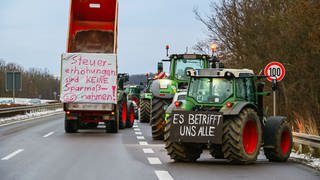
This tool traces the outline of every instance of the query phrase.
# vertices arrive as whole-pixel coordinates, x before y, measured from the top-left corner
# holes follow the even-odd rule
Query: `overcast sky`
[[[118,37],[119,43],[118,52],[119,68],[119,72],[127,72],[131,74],[136,74],[156,71],[156,63],[165,57],[165,45],[170,44],[170,53],[183,53],[188,48],[190,53],[193,52],[192,47],[196,42],[205,38],[205,27],[196,19],[192,10],[196,7],[205,13],[209,11],[208,5],[211,0],[119,0],[119,33]],[[27,69],[31,67],[40,68],[47,68],[51,74],[60,74],[60,54],[66,51],[66,45],[69,11],[69,0],[1,0],[0,5],[0,58],[7,62],[13,62],[18,64]]]

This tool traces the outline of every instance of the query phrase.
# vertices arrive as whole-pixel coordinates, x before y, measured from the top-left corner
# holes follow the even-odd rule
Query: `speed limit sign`
[[[285,74],[285,69],[283,65],[281,63],[277,62],[271,62],[265,67],[264,71],[264,75],[267,76],[267,80],[271,82],[273,79],[277,79],[275,80],[280,81],[284,78]]]

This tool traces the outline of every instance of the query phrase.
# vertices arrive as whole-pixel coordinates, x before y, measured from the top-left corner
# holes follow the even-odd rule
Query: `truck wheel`
[[[175,160],[176,161],[189,162],[193,162],[197,160],[200,156],[202,152],[202,148],[201,145],[197,144],[187,143],[182,143],[174,142],[170,141],[170,131],[172,120],[172,116],[169,116],[168,119],[167,123],[165,124],[164,137],[165,147],[167,150],[168,154],[170,157],[170,158]]]
[[[106,133],[117,133],[118,131],[118,123],[117,125],[118,121],[119,120],[110,120],[105,123],[106,127]]]
[[[127,111],[127,101],[125,97],[120,103],[119,106],[120,106],[119,109],[119,129],[124,129],[126,127],[127,117],[128,112]]]
[[[269,121],[267,121],[266,124],[264,131],[265,132],[264,137],[266,143],[264,149],[265,156],[266,156],[269,161],[280,162],[286,162],[289,157],[291,152],[292,146],[292,133],[290,124],[286,121],[282,121],[280,124],[276,125]],[[275,127],[270,127],[273,126]]]
[[[142,99],[140,102],[140,122],[150,122],[151,106],[151,101],[147,99]]]
[[[115,112],[116,112],[115,116],[114,116],[113,120],[109,120],[105,122],[105,127],[106,133],[117,133],[119,128],[118,124],[119,120],[119,109],[117,108]]]
[[[131,128],[133,126],[135,117],[134,107],[132,103],[130,103],[127,108],[128,111],[126,112],[128,113],[127,116],[126,126],[127,128]]]
[[[223,135],[223,140],[222,149],[225,158],[231,161],[231,163],[242,164],[249,164],[255,162],[259,153],[261,142],[262,137],[261,132],[261,124],[258,116],[255,110],[248,108],[244,108],[238,116],[229,118],[224,120]]]
[[[152,109],[151,122],[150,122],[152,129],[152,138],[156,140],[163,140],[164,128],[166,122],[165,121],[164,117],[165,113],[164,106],[169,104],[169,102],[170,101],[157,98],[153,98],[152,103]]]
[[[78,130],[78,122],[77,120],[73,120],[65,119],[65,132],[68,133],[76,133]]]

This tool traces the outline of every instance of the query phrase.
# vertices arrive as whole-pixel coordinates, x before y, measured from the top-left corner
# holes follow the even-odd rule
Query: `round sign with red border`
[[[283,65],[281,63],[277,62],[271,62],[265,67],[264,71],[264,75],[267,76],[267,80],[271,82],[272,80],[277,79],[275,80],[280,81],[284,78],[285,74],[285,69]]]

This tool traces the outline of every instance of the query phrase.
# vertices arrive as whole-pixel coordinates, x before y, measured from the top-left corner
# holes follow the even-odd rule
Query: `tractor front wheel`
[[[150,122],[151,112],[151,100],[147,99],[142,99],[140,102],[140,122]]]
[[[155,97],[155,98],[152,99],[152,109],[151,122],[150,122],[152,129],[152,138],[156,140],[163,140],[163,136],[164,132],[165,121],[164,117],[165,113],[164,106],[168,105],[169,103],[169,101],[168,100],[160,99]]]
[[[135,117],[134,106],[132,103],[130,103],[127,108],[127,114],[128,112],[127,117],[126,126],[127,128],[131,128],[133,126]]]
[[[256,111],[250,108],[244,108],[238,116],[229,118],[224,120],[223,135],[223,139],[222,150],[225,158],[236,164],[249,164],[255,162],[259,153],[260,148],[261,144],[262,135],[261,131],[261,124],[258,116]]]
[[[127,116],[128,115],[127,108],[127,102],[126,98],[122,98],[124,99],[119,103],[119,129],[123,129],[126,128]]]
[[[170,157],[170,158],[175,160],[176,161],[189,162],[193,162],[197,160],[200,156],[202,152],[202,148],[200,144],[187,143],[183,143],[173,142],[170,140],[170,130],[172,122],[172,116],[169,116],[168,119],[167,123],[165,124],[164,135],[165,148],[167,149],[168,154]]]
[[[265,141],[268,145],[264,147],[264,151],[265,155],[269,161],[280,162],[286,162],[289,157],[291,152],[292,146],[292,133],[290,124],[286,121],[282,121],[280,124],[275,126],[276,127],[270,127],[275,125],[275,123],[269,122],[267,121],[265,128],[265,132],[267,132],[265,135]]]

